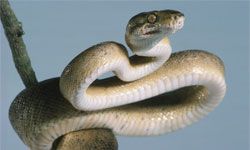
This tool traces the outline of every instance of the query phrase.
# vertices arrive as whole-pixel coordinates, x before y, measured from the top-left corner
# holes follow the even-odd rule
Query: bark
[[[21,22],[17,19],[9,4],[10,3],[6,0],[0,0],[0,12],[1,22],[2,22],[6,37],[7,37],[12,54],[13,59],[15,64],[15,66],[24,84],[27,88],[38,83],[35,73],[31,65],[30,59],[26,50],[26,47],[22,38],[23,34],[24,36],[24,31],[23,31]]]

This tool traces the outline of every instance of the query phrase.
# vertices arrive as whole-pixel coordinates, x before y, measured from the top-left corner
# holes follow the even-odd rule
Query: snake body
[[[222,100],[226,91],[223,62],[216,56],[210,53],[199,50],[187,50],[171,54],[171,48],[170,43],[166,35],[173,33],[182,28],[184,21],[184,15],[178,11],[168,10],[156,11],[141,13],[131,18],[127,26],[126,39],[127,44],[136,55],[129,58],[125,47],[118,43],[114,42],[104,42],[91,47],[80,54],[72,60],[64,70],[60,78],[51,79],[41,82],[36,86],[24,90],[15,99],[10,108],[10,120],[13,127],[24,143],[32,149],[51,149],[53,143],[57,138],[70,132],[84,129],[99,128],[107,128],[112,130],[115,134],[136,136],[157,135],[171,132],[191,124],[199,120],[213,110]],[[116,76],[100,80],[96,80],[99,76],[108,71],[113,71]]]

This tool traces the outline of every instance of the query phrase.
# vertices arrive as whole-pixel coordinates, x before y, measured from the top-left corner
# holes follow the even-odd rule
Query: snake
[[[51,149],[55,140],[64,135],[71,132],[82,130],[105,128],[112,130],[114,134],[130,136],[149,136],[165,134],[181,129],[199,120],[205,116],[221,103],[226,93],[225,70],[223,62],[219,57],[207,51],[194,49],[181,51],[173,53],[170,43],[169,36],[180,30],[184,25],[184,14],[176,10],[163,10],[143,12],[132,17],[127,24],[125,35],[125,40],[128,46],[135,55],[130,56],[125,46],[119,43],[112,41],[103,42],[90,47],[79,54],[65,67],[60,77],[53,78],[40,82],[36,85],[26,89],[17,95],[10,107],[9,114],[10,121],[14,129],[23,142],[32,149],[39,150],[47,150]],[[113,72],[114,76],[101,79],[99,77],[108,72]]]

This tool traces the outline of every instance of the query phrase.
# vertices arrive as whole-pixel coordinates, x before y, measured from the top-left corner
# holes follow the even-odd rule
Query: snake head
[[[158,42],[163,38],[168,35],[174,33],[183,27],[185,18],[184,19],[184,14],[178,11],[174,10],[163,10],[159,11],[153,11],[140,13],[131,18],[128,23],[126,29],[126,33],[125,37],[127,43],[130,48],[136,49],[136,44],[141,42],[141,44],[150,43],[154,43]],[[139,48],[142,45],[138,45]]]

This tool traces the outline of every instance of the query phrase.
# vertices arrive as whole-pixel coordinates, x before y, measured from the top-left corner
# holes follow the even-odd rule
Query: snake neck
[[[129,58],[129,63],[131,64],[125,64],[128,62],[124,61],[121,61],[117,67],[115,71],[115,73],[118,77],[119,78],[124,81],[133,81],[141,78],[153,72],[163,65],[167,60],[170,57],[172,50],[170,43],[167,37],[164,37],[164,38],[157,42],[151,42],[151,44],[147,43],[146,44],[144,40],[144,45],[151,45],[146,47],[144,46],[140,46],[140,44],[137,44],[136,49],[132,49],[132,50],[136,55],[133,56]],[[136,47],[132,47],[130,48],[134,48]]]

